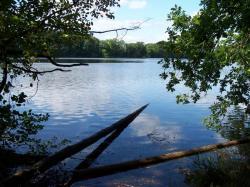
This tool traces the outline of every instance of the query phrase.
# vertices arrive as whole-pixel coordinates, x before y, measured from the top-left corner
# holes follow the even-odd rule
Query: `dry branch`
[[[114,29],[107,30],[101,31],[90,31],[91,34],[102,34],[111,32],[126,31],[136,30],[141,28],[141,25],[150,20],[152,19],[150,18],[147,19],[141,22],[134,26],[130,27],[125,27]]]
[[[19,184],[22,184],[28,181],[33,177],[38,175],[43,172],[55,165],[61,161],[77,153],[87,147],[91,145],[103,137],[107,135],[116,129],[125,126],[133,121],[148,105],[145,105],[134,112],[130,114],[124,118],[118,121],[110,126],[103,129],[99,131],[93,135],[75,144],[68,146],[65,148],[42,160],[38,162],[31,167],[25,170],[21,170],[2,182],[2,184],[7,186],[11,186]]]
[[[110,32],[126,31],[137,30],[135,29],[140,29],[140,27],[139,26],[135,26],[130,28],[124,28],[126,27],[123,28],[113,29],[101,31],[90,31],[91,34],[102,34]]]
[[[173,160],[194,155],[212,151],[215,150],[238,145],[243,144],[250,143],[250,137],[245,139],[229,141],[224,143],[214,144],[204,146],[197,148],[192,149],[185,151],[180,151],[171,153],[163,154],[158,156],[150,157],[142,159],[130,161],[104,166],[98,167],[82,170],[78,170],[74,172],[75,177],[79,180],[79,179],[84,180],[100,177],[110,175],[121,172],[123,172],[148,166],[158,164],[163,162],[167,162]]]

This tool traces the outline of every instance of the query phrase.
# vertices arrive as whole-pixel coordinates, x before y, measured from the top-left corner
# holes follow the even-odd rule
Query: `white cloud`
[[[167,144],[176,142],[182,138],[181,128],[178,123],[177,125],[175,122],[164,122],[160,121],[159,117],[147,114],[140,114],[142,115],[138,116],[131,127],[136,136],[146,136],[148,137],[150,141],[157,143],[163,143],[163,144],[167,143]]]
[[[147,1],[145,0],[121,0],[120,3],[121,6],[127,6],[131,9],[141,9],[145,7],[146,7],[147,3]]]

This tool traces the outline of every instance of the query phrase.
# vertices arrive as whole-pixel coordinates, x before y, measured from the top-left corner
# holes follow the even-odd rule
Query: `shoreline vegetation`
[[[164,58],[118,58],[120,57],[112,58],[98,58],[92,57],[94,58],[82,57],[58,57],[54,59],[57,60],[55,61],[62,63],[81,63],[90,63],[88,64],[97,63],[143,63],[148,59],[155,59],[157,62]],[[47,58],[41,57],[39,58],[37,58],[37,62],[35,63],[50,63]]]
[[[146,43],[142,42],[130,43],[126,43],[125,41],[116,39],[100,40],[94,37],[90,37],[84,40],[80,40],[74,43],[70,42],[71,43],[62,43],[58,44],[54,50],[54,57],[59,57],[61,58],[65,57],[69,58],[70,57],[77,58],[75,57],[86,58],[163,58],[171,55],[166,53],[167,49],[169,46],[168,42],[164,41],[160,41],[155,43]]]

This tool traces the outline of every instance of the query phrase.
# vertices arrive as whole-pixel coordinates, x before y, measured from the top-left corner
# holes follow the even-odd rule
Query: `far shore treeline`
[[[58,44],[55,54],[56,57],[79,57],[84,58],[82,57],[91,58],[162,58],[171,55],[166,53],[168,44],[166,41],[160,41],[156,43],[150,43],[146,44],[142,42],[130,43],[126,43],[125,41],[116,39],[100,40],[94,37],[90,37],[90,38],[79,41],[75,43],[67,43]]]

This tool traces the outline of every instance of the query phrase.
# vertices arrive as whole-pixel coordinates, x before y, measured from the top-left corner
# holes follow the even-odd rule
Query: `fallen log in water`
[[[116,130],[102,142],[99,146],[84,159],[75,169],[77,170],[86,168],[90,167],[93,163],[106,148],[118,137],[129,124],[127,126],[120,128]]]
[[[31,179],[33,177],[38,175],[42,173],[53,166],[57,164],[61,161],[79,152],[80,151],[96,142],[116,129],[125,126],[133,121],[148,105],[149,104],[147,104],[124,118],[118,121],[110,126],[99,131],[93,135],[75,144],[68,146],[65,148],[44,159],[43,159],[35,164],[31,167],[27,169],[16,172],[16,173],[7,179],[1,182],[0,184],[7,186],[19,185],[25,183]]]
[[[171,153],[163,154],[158,156],[150,157],[143,159],[136,160],[124,162],[116,164],[109,165],[86,169],[82,170],[78,170],[74,172],[74,176],[78,179],[85,180],[100,177],[109,175],[121,172],[123,172],[148,166],[153,165],[164,162],[166,162],[184,157],[186,157],[202,153],[209,152],[215,150],[238,145],[243,144],[250,143],[250,137],[245,139],[229,141],[224,143],[214,144],[203,146],[198,148],[190,149],[192,150],[180,151]]]
[[[76,170],[85,169],[90,167],[94,162],[113,141],[122,133],[125,128],[127,128],[130,123],[126,124],[126,125],[116,129],[113,133],[106,138],[102,143],[87,156],[75,169]],[[75,182],[82,179],[78,178],[73,174],[73,176],[63,185],[65,186],[69,186]]]

